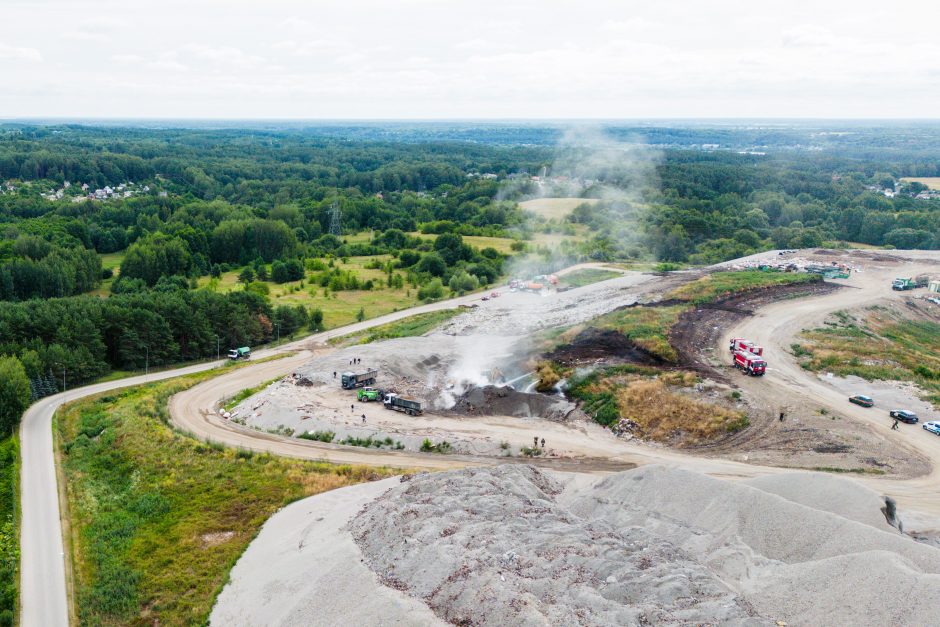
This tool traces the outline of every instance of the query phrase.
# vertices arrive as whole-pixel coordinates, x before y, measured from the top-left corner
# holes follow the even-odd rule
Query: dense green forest
[[[620,168],[618,160],[598,165],[590,145],[580,145],[574,158],[551,144],[560,132],[552,127],[480,125],[447,130],[439,126],[276,128],[183,129],[63,125],[0,125],[0,355],[16,356],[31,381],[34,397],[59,389],[63,372],[75,384],[110,372],[213,356],[218,347],[264,343],[277,334],[322,326],[322,312],[272,302],[267,285],[295,281],[327,292],[374,289],[377,285],[333,264],[337,260],[369,256],[386,286],[431,299],[492,284],[506,273],[508,251],[558,265],[572,261],[630,259],[710,263],[774,247],[790,248],[850,242],[906,248],[940,248],[940,200],[901,177],[940,175],[940,160],[929,150],[935,129],[920,136],[908,129],[883,129],[874,150],[863,150],[857,137],[873,137],[871,128],[813,150],[798,150],[806,132],[641,128],[657,147],[638,148],[644,168]],[[538,194],[597,198],[561,218],[534,215],[519,208],[516,202]],[[244,289],[224,292],[201,288],[207,277],[219,278],[236,272]],[[762,148],[744,151],[699,149],[708,142]],[[505,248],[470,244],[485,238],[505,238]],[[119,270],[102,266],[102,255],[119,254]],[[539,234],[566,235],[551,251]],[[636,129],[613,129],[607,137],[635,137]]]

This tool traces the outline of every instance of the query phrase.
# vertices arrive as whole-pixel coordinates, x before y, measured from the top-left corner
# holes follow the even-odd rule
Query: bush
[[[418,298],[421,300],[435,300],[443,297],[443,284],[439,278],[435,278],[418,290]]]
[[[464,271],[453,275],[448,284],[451,291],[462,294],[466,292],[476,290],[479,286],[479,281],[476,276],[471,275]]]
[[[5,436],[13,433],[19,422],[23,412],[28,407],[31,397],[31,390],[30,383],[22,364],[17,357],[0,357],[0,434]]]
[[[331,431],[309,431],[296,436],[299,438],[308,440],[324,442],[327,443],[331,443],[335,437],[335,432]]]

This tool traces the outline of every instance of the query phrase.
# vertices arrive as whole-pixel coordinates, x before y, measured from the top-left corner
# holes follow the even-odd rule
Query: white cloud
[[[0,43],[0,60],[21,60],[39,62],[43,60],[41,53],[36,48],[28,47],[21,47],[11,46]]]

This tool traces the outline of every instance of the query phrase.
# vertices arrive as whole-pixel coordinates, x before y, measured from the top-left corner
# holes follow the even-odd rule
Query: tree
[[[420,261],[417,266],[418,272],[425,272],[435,277],[442,277],[447,270],[447,266],[443,258],[437,253],[431,252],[422,256]]]
[[[311,330],[318,331],[322,330],[323,326],[323,311],[319,308],[314,308],[310,313],[309,323],[309,327]]]
[[[30,401],[31,395],[31,389],[29,379],[21,362],[16,357],[10,356],[8,357],[0,357],[0,432],[4,437],[13,433]]]
[[[363,307],[361,307],[356,316],[357,321],[360,322],[364,321],[366,317],[366,315]]]
[[[422,300],[432,300],[441,298],[443,295],[443,286],[442,281],[438,278],[433,278],[430,282],[423,286],[418,291],[418,298]]]
[[[479,282],[476,276],[470,275],[466,271],[462,271],[452,276],[448,284],[451,291],[462,294],[466,292],[474,290],[479,287]]]
[[[250,283],[255,280],[255,272],[251,267],[247,266],[240,272],[238,280],[243,283],[246,284]]]

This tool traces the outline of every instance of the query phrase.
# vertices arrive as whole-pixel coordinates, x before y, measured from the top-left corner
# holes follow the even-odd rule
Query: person
[[[784,411],[780,411],[779,416],[779,421],[782,422],[784,421]]]
[[[335,370],[333,373],[333,378],[335,379],[337,377],[337,373]]]
[[[354,404],[351,404],[351,412],[354,412]]]
[[[542,438],[541,439],[541,448],[544,448],[545,446],[545,441],[544,437]]]
[[[366,416],[363,412],[362,417],[362,421],[364,425],[366,422]]]
[[[896,419],[895,419],[892,427],[890,428],[893,430],[898,430],[899,426],[899,421]]]
[[[538,438],[536,435],[533,439],[533,448],[538,448]]]

